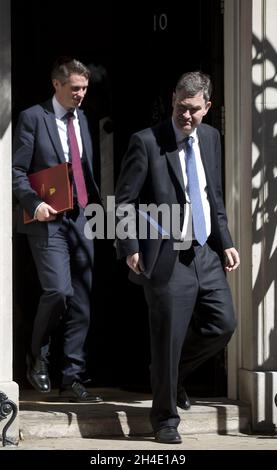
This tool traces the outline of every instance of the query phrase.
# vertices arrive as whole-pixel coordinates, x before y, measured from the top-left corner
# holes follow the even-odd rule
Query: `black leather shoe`
[[[177,406],[185,410],[187,410],[191,408],[191,403],[189,398],[184,387],[179,387],[177,393]]]
[[[177,444],[181,443],[182,441],[181,437],[176,428],[174,427],[164,427],[155,433],[155,440],[160,443]]]
[[[48,373],[47,363],[44,359],[37,357],[33,359],[29,353],[26,358],[27,366],[27,378],[30,383],[38,392],[43,393],[47,393],[51,391],[51,385]]]
[[[67,401],[71,402],[86,403],[98,403],[103,402],[103,401],[102,397],[98,396],[94,396],[89,393],[89,392],[82,383],[78,381],[74,381],[71,385],[65,386],[60,390],[60,398]]]

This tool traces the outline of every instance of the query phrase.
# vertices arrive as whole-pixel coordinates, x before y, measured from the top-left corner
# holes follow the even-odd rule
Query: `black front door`
[[[34,0],[27,0],[23,2],[12,2],[12,92],[14,125],[21,110],[46,99],[52,94],[50,71],[53,61],[60,55],[72,55],[92,67],[93,75],[92,86],[84,103],[95,142],[95,171],[99,179],[101,171],[98,125],[100,119],[108,114],[113,129],[115,181],[131,133],[149,126],[170,115],[172,93],[177,79],[185,71],[200,70],[211,75],[214,86],[212,99],[213,105],[208,117],[208,122],[220,129],[223,100],[223,19],[220,0],[171,1],[133,2],[124,5],[120,2],[91,3],[87,12],[87,3],[74,10],[66,1],[50,1],[40,3]],[[96,264],[92,330],[88,342],[89,369],[96,385],[119,386],[136,389],[149,389],[149,369],[150,361],[147,310],[141,289],[129,283],[124,263],[117,262],[111,241],[102,241],[96,241]],[[33,316],[39,291],[38,283],[34,294],[35,275],[25,242],[17,239],[15,243],[15,303],[15,378],[20,382],[24,381],[24,354],[27,347],[30,328],[26,326]],[[221,353],[193,374],[187,390],[196,395],[223,395],[226,391],[225,352]],[[54,341],[53,354],[58,354],[58,348]],[[26,334],[22,340],[22,325]]]

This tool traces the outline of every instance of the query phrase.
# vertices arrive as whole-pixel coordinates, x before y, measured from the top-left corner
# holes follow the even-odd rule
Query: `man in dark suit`
[[[172,119],[134,134],[131,138],[117,183],[116,196],[117,217],[123,224],[125,216],[130,228],[135,222],[136,214],[149,211],[148,225],[156,226],[157,239],[140,243],[139,236],[121,236],[118,229],[117,247],[118,257],[126,257],[132,279],[142,284],[149,309],[151,354],[151,379],[153,398],[151,421],[157,442],[180,443],[181,439],[177,429],[180,420],[176,404],[183,408],[189,408],[190,404],[184,388],[184,382],[191,371],[217,352],[227,344],[236,326],[231,295],[224,270],[231,271],[237,268],[240,262],[238,252],[234,247],[228,228],[221,187],[221,154],[219,131],[201,122],[210,107],[211,82],[208,76],[200,72],[189,72],[180,77],[173,95],[173,110]],[[143,256],[144,251],[148,261],[145,267]],[[193,311],[195,319],[191,323]],[[130,211],[133,205],[137,210]],[[190,322],[192,327],[187,334]]]
[[[86,368],[85,363],[85,343],[90,323],[90,312],[93,259],[93,241],[86,238],[84,234],[85,219],[84,210],[87,203],[92,201],[101,203],[99,193],[93,177],[92,158],[92,144],[85,116],[79,108],[87,91],[90,72],[81,62],[74,59],[61,58],[54,66],[52,73],[52,83],[55,90],[54,96],[44,104],[33,106],[20,114],[13,141],[13,191],[19,203],[17,226],[18,232],[26,234],[36,267],[42,290],[37,312],[34,322],[30,354],[27,355],[27,378],[36,390],[43,393],[49,392],[51,387],[48,371],[48,354],[51,334],[61,321],[64,323],[64,362],[62,367],[61,396],[72,401],[89,402],[97,402],[102,401],[101,397],[92,396],[82,382]],[[57,214],[55,209],[43,201],[30,185],[27,175],[67,161],[72,162],[73,180],[74,210]],[[28,225],[23,222],[23,208],[36,220]]]

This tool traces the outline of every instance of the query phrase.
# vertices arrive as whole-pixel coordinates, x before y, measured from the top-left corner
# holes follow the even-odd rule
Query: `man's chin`
[[[186,125],[182,127],[182,131],[186,134],[188,134],[192,132],[193,131],[193,127],[190,125]]]

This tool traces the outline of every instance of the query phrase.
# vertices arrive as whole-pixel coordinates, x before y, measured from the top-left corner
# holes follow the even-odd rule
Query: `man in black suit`
[[[13,191],[19,203],[17,226],[18,232],[26,234],[36,267],[42,290],[37,312],[34,322],[30,354],[27,355],[27,378],[36,390],[43,393],[49,392],[51,387],[48,371],[48,354],[51,334],[62,320],[64,324],[64,362],[62,368],[61,396],[72,401],[89,402],[97,402],[102,401],[101,397],[91,395],[82,382],[86,368],[84,347],[90,323],[90,312],[93,260],[94,256],[92,240],[88,240],[83,233],[86,220],[84,209],[87,203],[92,201],[101,203],[98,189],[94,180],[92,162],[93,151],[86,118],[79,108],[87,91],[90,73],[88,69],[79,61],[69,58],[61,58],[54,66],[52,72],[52,83],[55,90],[54,96],[44,104],[33,106],[20,114],[13,141]],[[74,207],[72,211],[57,214],[53,207],[44,202],[31,187],[27,175],[56,165],[71,160],[73,169]],[[37,220],[28,224],[23,224],[23,208]],[[73,152],[75,159],[73,163]]]
[[[221,155],[220,136],[217,130],[201,122],[210,107],[211,83],[208,76],[200,72],[190,72],[180,76],[173,97],[173,110],[172,119],[134,134],[131,138],[118,181],[116,192],[117,215],[121,223],[129,210],[127,218],[130,227],[135,221],[136,214],[152,203],[148,221],[150,225],[156,225],[158,237],[147,244],[147,239],[140,243],[139,236],[117,237],[117,250],[119,258],[126,257],[132,279],[142,284],[149,309],[151,354],[151,379],[153,398],[151,421],[157,442],[180,443],[181,439],[177,429],[180,420],[176,404],[187,409],[190,405],[183,385],[190,372],[225,346],[231,337],[236,325],[231,295],[224,270],[231,271],[239,266],[239,255],[233,244],[228,228],[221,187]],[[159,215],[167,215],[160,220],[153,207],[170,209]],[[143,252],[152,265],[144,266]],[[195,318],[187,335],[193,312]],[[137,211],[129,211],[133,205]],[[168,224],[168,215],[172,224]]]

